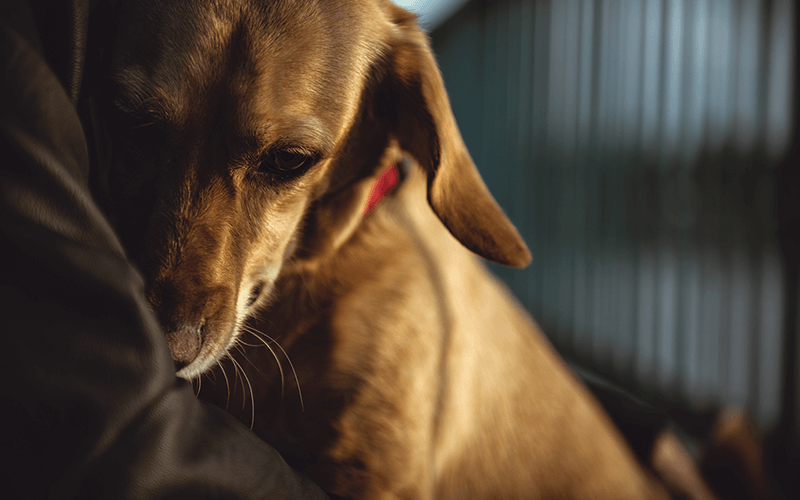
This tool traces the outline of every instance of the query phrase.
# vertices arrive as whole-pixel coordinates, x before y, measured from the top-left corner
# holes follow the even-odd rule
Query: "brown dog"
[[[508,266],[523,267],[531,260],[528,249],[485,187],[460,137],[435,61],[414,16],[386,1],[153,0],[121,4],[116,35],[111,48],[102,112],[116,151],[109,183],[111,217],[147,281],[147,298],[163,327],[181,377],[194,380],[215,367],[238,341],[243,354],[238,364],[252,363],[247,388],[253,408],[232,411],[329,492],[351,498],[564,498],[630,499],[667,498],[666,491],[641,468],[604,412],[563,363],[525,311],[473,253]],[[368,216],[363,211],[369,190],[382,167],[407,157],[400,185]],[[225,406],[229,388],[222,374],[202,382],[203,396]],[[239,341],[248,329],[276,338],[285,351],[252,347]],[[285,381],[280,367],[290,359],[295,374]]]

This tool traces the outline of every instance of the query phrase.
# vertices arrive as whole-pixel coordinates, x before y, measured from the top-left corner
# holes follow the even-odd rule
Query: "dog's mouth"
[[[251,289],[250,294],[248,298],[246,303],[245,308],[249,310],[253,308],[253,307],[261,296],[264,289],[265,284],[262,280],[254,285]]]

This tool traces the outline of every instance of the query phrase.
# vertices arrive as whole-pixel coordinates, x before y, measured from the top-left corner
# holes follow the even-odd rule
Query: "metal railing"
[[[800,398],[785,391],[787,372],[783,350],[787,347],[785,319],[787,290],[786,265],[779,238],[777,170],[784,164],[796,130],[795,79],[795,2],[743,0],[549,1],[519,0],[472,2],[432,34],[433,43],[462,133],[489,187],[531,246],[534,263],[522,272],[493,267],[539,321],[557,348],[566,356],[636,392],[698,414],[733,404],[744,404],[754,412],[763,430],[774,428]]]

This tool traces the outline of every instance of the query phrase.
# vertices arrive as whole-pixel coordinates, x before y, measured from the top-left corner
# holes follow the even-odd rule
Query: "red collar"
[[[368,201],[363,213],[366,215],[372,211],[380,202],[385,195],[394,187],[396,186],[399,180],[399,173],[395,165],[393,164],[385,169],[374,183],[371,190]]]

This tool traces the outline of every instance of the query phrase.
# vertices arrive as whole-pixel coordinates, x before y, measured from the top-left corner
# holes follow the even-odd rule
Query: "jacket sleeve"
[[[288,467],[278,453],[227,414],[196,399],[190,384],[176,377],[167,346],[145,302],[142,279],[126,259],[120,243],[89,194],[87,144],[73,103],[43,53],[42,40],[48,28],[37,24],[26,2],[4,0],[0,9],[0,51],[3,79],[0,97],[0,234],[4,268],[0,273],[0,302],[2,306],[0,365],[3,383],[0,412],[4,469],[11,486],[11,498],[327,498],[315,485]]]

